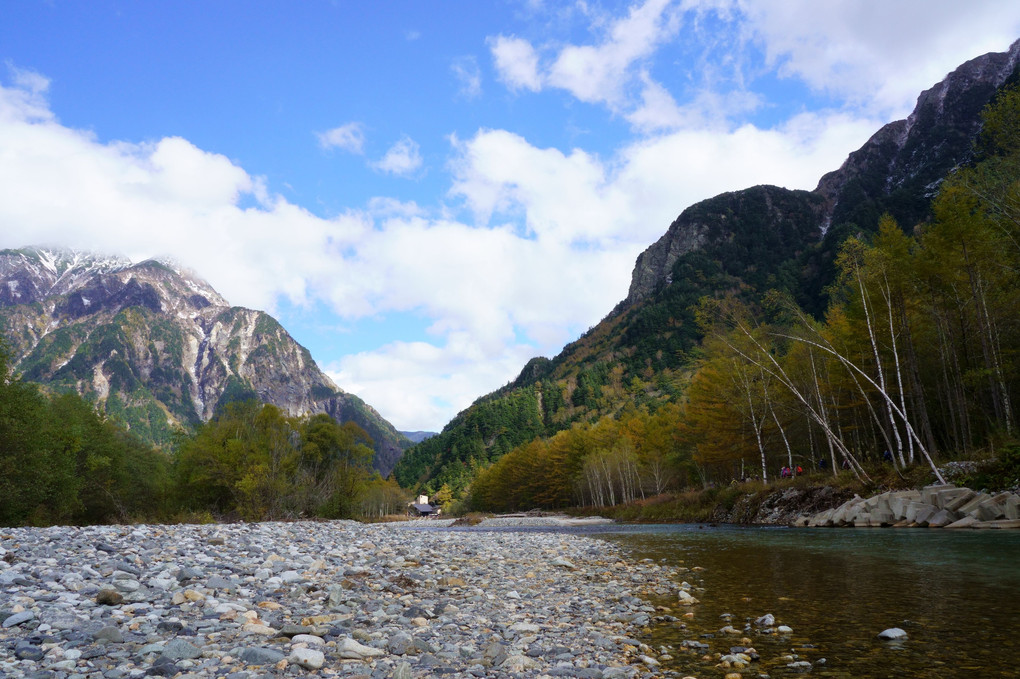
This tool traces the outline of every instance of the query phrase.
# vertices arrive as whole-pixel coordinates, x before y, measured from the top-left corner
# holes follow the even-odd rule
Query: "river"
[[[725,671],[680,648],[685,638],[707,643],[712,654],[741,645],[741,637],[719,633],[726,624],[738,629],[769,612],[779,625],[788,625],[794,632],[785,635],[747,634],[762,659],[743,671],[746,677],[803,675],[787,666],[794,661],[812,662],[809,677],[872,678],[1020,677],[1020,531],[947,531],[932,529],[804,529],[692,525],[606,526],[578,531],[622,543],[634,556],[694,569],[680,576],[702,590],[694,593],[702,602],[693,608],[694,618],[681,618],[684,609],[666,601],[681,622],[660,622],[654,625],[652,647],[669,646],[677,648],[665,666],[701,677],[722,677]],[[897,626],[909,633],[905,641],[887,643],[876,638],[880,631]]]

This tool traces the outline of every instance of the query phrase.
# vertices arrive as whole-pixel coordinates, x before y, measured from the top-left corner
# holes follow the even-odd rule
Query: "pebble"
[[[664,565],[630,561],[620,546],[585,536],[547,532],[459,531],[390,524],[333,521],[215,525],[147,525],[0,529],[0,550],[13,558],[0,564],[0,676],[88,677],[92,679],[139,679],[144,676],[179,676],[191,679],[252,679],[267,675],[412,679],[437,676],[498,677],[549,675],[588,679],[631,679],[657,669],[664,657],[633,638],[650,620],[650,598],[677,597],[674,571]]]
[[[877,634],[879,639],[888,640],[892,640],[907,639],[907,634],[902,628],[889,628]]]

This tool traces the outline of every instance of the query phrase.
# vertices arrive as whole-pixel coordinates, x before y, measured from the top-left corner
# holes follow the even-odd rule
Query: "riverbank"
[[[628,504],[605,508],[573,508],[570,513],[580,516],[598,514],[620,522],[639,523],[724,523],[744,525],[784,526],[809,525],[809,519],[843,507],[853,507],[859,502],[893,493],[914,500],[935,483],[935,476],[927,468],[915,467],[903,473],[887,466],[868,469],[871,481],[865,483],[844,472],[837,476],[816,473],[766,484],[752,481],[656,496]],[[977,462],[948,462],[939,469],[943,477],[961,491],[974,488],[959,504],[950,507],[951,512],[961,508],[971,499],[998,497],[1005,508],[1007,495],[1020,495],[1020,447],[1005,449],[1000,459]],[[999,515],[983,509],[975,518],[982,522],[990,522],[997,518],[1014,520],[1018,517],[1006,510]],[[916,522],[912,514],[911,520],[901,525],[928,525],[928,521]],[[880,517],[873,525],[891,525],[895,523]],[[987,527],[1016,528],[1013,523]],[[839,525],[855,524],[851,521],[835,522]],[[931,503],[938,510],[945,509],[941,504]],[[810,525],[834,525],[823,521]],[[863,521],[858,525],[872,525],[870,521]],[[964,518],[962,514],[952,520]]]
[[[717,488],[691,490],[683,493],[661,495],[628,504],[605,508],[575,508],[570,511],[578,516],[598,514],[620,522],[637,523],[726,523],[750,525],[791,525],[801,516],[814,514],[837,507],[853,498],[860,488],[856,486],[812,485],[810,481],[797,479],[796,483],[790,482],[766,486],[756,481]]]
[[[544,676],[627,679],[650,672],[667,658],[637,638],[657,613],[647,600],[677,600],[674,571],[651,561],[632,563],[618,547],[600,540],[569,534],[431,530],[407,524],[359,524],[350,521],[205,525],[0,528],[0,676],[88,676],[123,679],[146,675],[246,679],[274,674],[385,679],[450,675],[483,677]]]

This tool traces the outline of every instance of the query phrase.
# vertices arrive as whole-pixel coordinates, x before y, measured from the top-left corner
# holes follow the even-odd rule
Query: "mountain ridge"
[[[298,344],[274,318],[264,312],[232,306],[198,275],[166,259],[150,259],[135,263],[127,259],[61,249],[32,247],[0,251],[0,316],[13,351],[13,365],[26,379],[55,389],[76,391],[150,442],[167,445],[179,427],[190,428],[208,420],[227,402],[251,398],[274,404],[291,417],[325,413],[341,422],[354,421],[375,440],[375,466],[385,477],[410,442],[368,404],[341,389],[319,369],[307,349]]]

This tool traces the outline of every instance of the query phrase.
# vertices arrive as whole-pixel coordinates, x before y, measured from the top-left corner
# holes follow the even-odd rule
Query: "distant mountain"
[[[400,433],[403,435],[413,443],[419,443],[437,434],[436,432],[422,431],[401,431]]]
[[[524,442],[631,407],[654,407],[682,394],[702,337],[694,317],[699,298],[732,292],[753,299],[770,288],[790,292],[806,310],[820,314],[827,305],[825,290],[835,277],[834,257],[848,235],[875,232],[880,217],[888,212],[907,230],[929,218],[931,202],[945,176],[971,160],[983,109],[1003,86],[1017,82],[1020,40],[1008,52],[988,54],[965,63],[920,96],[909,118],[885,125],[835,171],[822,177],[815,191],[795,191],[773,186],[760,186],[717,196],[686,208],[659,239],[637,258],[628,294],[606,318],[554,358],[533,358],[512,383],[478,400],[449,423],[439,435],[409,448],[393,472],[401,484],[433,491],[444,483],[462,489],[481,467]]]
[[[375,442],[375,466],[385,477],[410,442],[364,401],[339,389],[318,367],[307,350],[299,345],[274,318],[265,313],[230,305],[206,281],[168,261],[150,260],[135,264],[125,259],[57,249],[29,248],[0,251],[0,327],[14,354],[14,366],[26,380],[80,393],[147,441],[167,445],[179,427],[190,428],[210,419],[225,403],[252,398],[276,405],[291,416],[325,412],[341,422],[353,421],[366,430]]]

